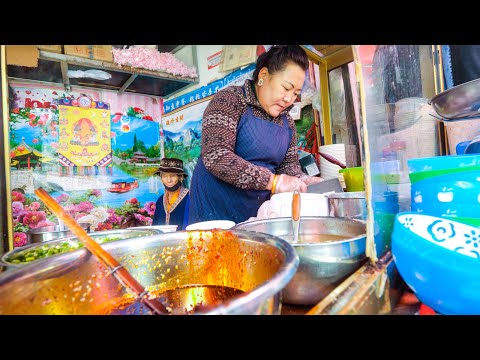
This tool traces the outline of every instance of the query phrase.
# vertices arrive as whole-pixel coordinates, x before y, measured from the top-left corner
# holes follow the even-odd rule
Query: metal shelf
[[[8,76],[13,78],[22,79],[26,79],[64,84],[66,90],[70,91],[72,85],[101,89],[115,90],[120,94],[124,92],[129,92],[162,97],[168,97],[190,86],[198,83],[198,79],[194,78],[177,76],[164,72],[141,69],[118,65],[110,62],[103,61],[44,51],[40,51],[38,67],[34,68],[8,65]],[[68,78],[67,74],[68,70],[87,70],[94,68],[109,72],[113,76],[107,80],[98,80],[87,78]]]

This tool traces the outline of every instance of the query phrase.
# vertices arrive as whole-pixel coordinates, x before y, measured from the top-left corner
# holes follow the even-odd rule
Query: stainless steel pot
[[[208,288],[234,289],[242,293],[200,313],[211,314],[280,314],[280,292],[292,278],[298,266],[298,258],[292,246],[286,241],[274,236],[245,231],[215,230],[211,231],[185,231],[133,238],[102,244],[102,248],[113,256],[151,293],[165,293],[173,289],[184,289],[182,297],[175,300],[182,307],[190,306],[209,293]],[[80,249],[49,258],[14,270],[0,273],[0,314],[145,314],[137,301],[125,307],[125,302],[132,298],[127,291],[95,256],[85,256],[87,249]],[[76,263],[66,271],[59,271],[55,277],[44,278],[45,272],[61,268],[70,263]]]
[[[333,290],[339,284],[361,266],[366,259],[365,251],[366,247],[366,225],[364,221],[350,219],[329,217],[302,217],[300,222],[299,237],[299,243],[292,244],[301,261],[294,277],[282,291],[282,302],[290,304],[303,305],[312,305],[316,304]],[[247,222],[235,225],[234,229],[253,231],[277,236],[291,242],[293,238],[292,218],[273,218],[269,219]],[[344,240],[330,240],[318,241],[322,237],[327,239],[332,236],[340,236]]]
[[[347,218],[354,219],[366,220],[367,216],[366,200],[364,191],[359,192],[348,192],[328,194],[326,195],[328,202],[329,216],[336,217],[343,217]]]

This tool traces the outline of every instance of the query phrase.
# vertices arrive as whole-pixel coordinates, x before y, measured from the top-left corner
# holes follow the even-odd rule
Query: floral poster
[[[142,109],[126,105],[140,103],[142,99],[132,97],[120,108],[120,101],[115,102],[118,106],[112,114],[99,99],[95,98],[96,109],[90,108],[85,109],[88,116],[78,113],[79,120],[83,117],[95,120],[100,117],[100,127],[92,120],[95,132],[89,127],[84,129],[92,132],[88,138],[83,133],[83,142],[94,142],[94,136],[108,136],[107,144],[122,154],[107,166],[87,167],[80,173],[74,171],[64,172],[64,165],[59,161],[60,133],[73,131],[75,127],[60,126],[59,103],[65,102],[76,103],[82,94],[59,97],[64,95],[60,90],[46,87],[34,88],[23,86],[12,86],[13,99],[10,109],[9,127],[10,147],[10,173],[12,201],[13,248],[27,245],[27,235],[28,231],[50,225],[57,224],[58,220],[34,193],[34,189],[41,186],[78,222],[88,223],[90,231],[99,231],[151,224],[155,209],[155,202],[164,190],[158,177],[152,174],[157,169],[160,155],[159,124],[152,121],[152,116]],[[135,185],[120,193],[111,191],[118,181],[133,179]],[[70,111],[81,108],[69,105]],[[105,119],[101,110],[107,110],[107,115]],[[74,142],[73,135],[68,138]],[[92,117],[92,110],[97,110]]]
[[[59,105],[59,138],[58,151],[60,163],[65,166],[106,166],[112,161],[111,156],[110,110],[104,103],[102,108],[83,108],[76,106]]]

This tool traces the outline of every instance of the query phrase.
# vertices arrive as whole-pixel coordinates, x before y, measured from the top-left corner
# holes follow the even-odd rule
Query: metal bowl
[[[31,262],[38,262],[43,261],[48,258],[57,256],[62,253],[82,248],[83,244],[74,236],[69,236],[60,239],[37,243],[32,244],[17,248],[4,254],[0,259],[0,265],[4,266],[8,269],[19,267],[23,267]],[[113,230],[91,233],[88,235],[97,242],[102,243],[110,241],[121,240],[131,238],[135,238],[163,233],[159,230],[153,229],[144,230],[144,229],[133,230],[125,229],[118,229]],[[27,262],[23,262],[27,253],[31,253],[37,250],[37,256],[41,253],[47,253],[46,257],[39,257],[38,259]],[[60,252],[49,255],[48,254],[49,249],[52,254],[55,249],[59,249]],[[16,260],[23,261],[19,263],[12,262]],[[88,252],[83,255],[87,256]],[[80,261],[82,259],[76,259]]]
[[[480,108],[480,79],[476,79],[471,81],[458,85],[440,93],[433,97],[430,102],[437,114],[448,120],[457,119],[455,120],[471,117],[478,117]]]
[[[49,226],[46,226],[34,229],[30,229],[30,230],[26,232],[27,238],[27,244],[30,244],[43,242],[73,236],[72,232],[64,227],[59,225],[53,225]],[[79,224],[87,231],[88,224]]]
[[[367,212],[365,192],[361,191],[362,192],[347,192],[327,194],[326,196],[328,201],[329,216],[336,217],[342,217],[354,219],[366,220],[367,216]]]
[[[299,242],[292,245],[299,257],[300,263],[296,274],[282,292],[282,301],[289,304],[302,305],[312,305],[316,304],[333,290],[339,284],[361,266],[366,259],[365,251],[366,247],[366,225],[363,221],[351,219],[330,217],[302,217],[300,221],[299,234]],[[291,242],[293,241],[292,218],[274,218],[242,223],[234,227],[235,229],[253,231],[277,236]],[[343,238],[338,240],[327,240],[334,237]]]
[[[198,299],[204,299],[210,306],[197,313],[209,314],[280,314],[280,292],[294,275],[299,261],[294,249],[287,241],[271,235],[235,230],[214,230],[210,231],[185,231],[161,234],[106,243],[101,246],[118,260],[151,294],[164,294],[172,291],[179,296],[175,297],[175,310],[196,308]],[[84,257],[85,248],[56,256],[9,271],[0,274],[0,314],[147,314],[147,310],[137,302],[133,301],[131,295],[95,256]],[[54,269],[68,262],[78,262],[71,270],[52,278],[45,279],[42,275],[47,269]],[[213,303],[207,298],[215,289],[234,290],[238,295],[222,299],[220,303]],[[172,307],[170,300],[165,306]]]

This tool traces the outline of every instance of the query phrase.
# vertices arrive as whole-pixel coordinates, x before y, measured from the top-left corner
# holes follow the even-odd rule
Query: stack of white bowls
[[[379,149],[389,148],[393,142],[405,142],[405,155],[407,159],[436,156],[439,155],[438,134],[438,120],[430,114],[434,112],[430,105],[423,98],[408,98],[398,102],[396,105],[396,111],[394,117],[394,128],[391,133],[382,134],[379,138]]]
[[[343,182],[343,176],[338,172],[342,168],[337,165],[330,162],[322,157],[320,157],[320,176],[324,179],[329,179],[338,178]],[[323,153],[330,155],[334,157],[342,163],[346,164],[346,155],[345,144],[332,144],[330,145],[325,145],[320,147],[319,150],[322,154]]]

